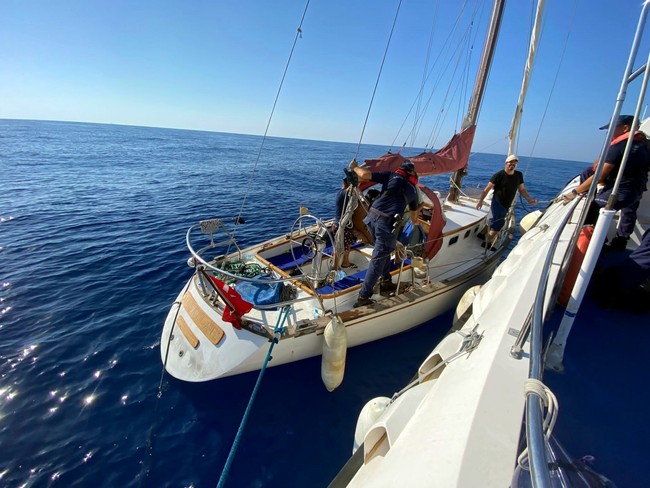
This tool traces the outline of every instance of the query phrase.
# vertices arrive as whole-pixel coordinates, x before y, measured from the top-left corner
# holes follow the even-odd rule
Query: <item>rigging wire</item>
[[[420,111],[423,92],[424,94],[424,88],[426,83],[429,64],[435,31],[435,24],[437,19],[437,15],[440,4],[439,0],[435,6],[427,50],[425,64],[423,68],[421,84],[417,97],[417,102],[416,113],[414,119],[410,146],[414,148],[418,121],[420,117]]]
[[[399,0],[392,26],[384,53],[380,68],[373,91],[368,109],[362,129],[359,141],[355,152],[354,159],[356,159],[358,155],[360,150],[360,146],[362,142],[369,117],[370,113],[376,93],[383,69],[386,58],[399,13],[402,4],[402,0]]]
[[[436,59],[428,72],[425,82],[429,80],[442,56],[442,54],[451,43],[451,40],[458,27],[460,21],[467,5],[467,0],[465,0],[451,30],[450,31],[441,48]],[[411,115],[419,97],[422,95],[418,93],[403,121],[396,135],[391,144],[391,147],[394,147],[401,132]],[[430,98],[431,98],[442,78],[442,73],[434,85]],[[442,71],[443,75],[446,69],[443,69]],[[405,138],[406,141],[409,137],[408,135]]]
[[[553,82],[548,96],[546,105],[544,109],[534,141],[529,156],[532,158],[541,132],[550,103],[559,75],[563,61],[567,48],[573,25],[577,16],[577,0],[574,3],[574,8],[573,12],[565,40],[563,48]],[[529,163],[528,163],[525,171],[527,171]]]
[[[573,12],[567,33],[556,71],[542,116],[540,120],[533,144],[529,153],[525,168],[523,172],[526,177],[537,145],[537,144],[554,91],[559,75],[567,48],[568,43],[577,14],[577,0],[573,4]],[[519,201],[525,211],[529,211],[521,195],[519,195]],[[537,204],[546,203],[546,201],[539,200]]]
[[[261,153],[265,143],[269,129],[274,113],[288,70],[298,39],[302,38],[302,26],[305,19],[310,2],[310,0],[307,0],[291,49],[276,95],[262,139],[255,161],[253,169],[247,183],[247,187],[242,200],[235,226],[234,235],[239,224],[246,201],[251,189],[254,174],[255,174],[260,159]]]
[[[445,109],[452,86],[455,85],[455,89],[452,95],[452,101],[460,85],[459,83],[454,84],[453,81],[463,58],[462,53],[466,51],[466,47],[471,45],[470,39],[471,35],[471,27],[468,27],[454,55],[456,62],[452,73],[450,82],[447,87],[440,109],[438,113],[433,127],[427,141],[427,147],[433,147],[442,129],[442,125],[444,122],[448,113]],[[427,105],[428,106],[432,99],[434,93],[432,92],[428,100]],[[450,65],[453,57],[449,61],[448,66]],[[424,122],[421,119],[420,125]],[[451,107],[451,102],[449,104]]]

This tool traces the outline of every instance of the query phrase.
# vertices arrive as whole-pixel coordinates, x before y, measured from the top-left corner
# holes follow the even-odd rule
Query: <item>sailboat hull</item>
[[[316,294],[298,280],[292,285],[298,294],[288,305],[289,309],[284,323],[281,307],[254,308],[246,314],[243,327],[239,329],[223,319],[224,305],[209,292],[199,273],[195,274],[180,293],[168,313],[161,339],[161,358],[167,371],[176,378],[192,382],[207,381],[260,369],[266,360],[275,327],[279,322],[285,327],[274,347],[270,367],[321,355],[323,347],[323,331],[335,313],[346,328],[348,347],[353,347],[409,330],[451,309],[468,288],[487,281],[510,241],[510,234],[506,231],[497,252],[487,252],[480,246],[481,241],[475,237],[487,218],[485,211],[476,210],[474,201],[468,199],[447,208],[447,224],[442,251],[429,263],[428,274],[423,278],[416,277],[416,271],[408,264],[393,270],[393,281],[400,284],[400,291],[394,296],[375,295],[376,304],[353,309],[363,279],[352,280],[352,286],[336,290],[322,286]],[[273,264],[276,255],[287,255],[286,248],[292,244],[280,237],[243,250],[239,254],[250,256],[280,273]],[[371,245],[364,245],[351,253],[351,260],[359,264],[355,274],[362,273],[372,253]]]

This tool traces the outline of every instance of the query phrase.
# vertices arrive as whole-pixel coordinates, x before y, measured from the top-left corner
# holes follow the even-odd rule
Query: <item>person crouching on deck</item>
[[[375,284],[379,281],[381,292],[393,292],[398,288],[392,281],[390,273],[390,263],[391,253],[396,249],[397,241],[394,231],[394,224],[400,219],[405,207],[408,206],[413,224],[418,225],[418,197],[416,189],[417,177],[414,164],[409,160],[405,160],[395,172],[388,171],[372,172],[366,168],[358,166],[357,160],[352,160],[349,167],[355,172],[361,181],[370,181],[382,184],[382,191],[380,196],[372,203],[367,216],[364,220],[374,239],[374,248],[367,272],[359,295],[353,307],[365,306],[373,303],[372,297]]]

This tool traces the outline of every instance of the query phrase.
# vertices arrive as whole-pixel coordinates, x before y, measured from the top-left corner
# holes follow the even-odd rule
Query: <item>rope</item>
[[[459,194],[469,199],[475,200],[478,201],[478,199],[476,198],[471,197],[462,190],[462,188],[457,185],[453,177],[450,177],[450,184],[454,186],[459,192]]]
[[[153,450],[153,440],[158,414],[160,400],[162,396],[162,387],[168,359],[170,345],[173,335],[176,323],[181,307],[181,302],[175,302],[171,305],[178,305],[167,342],[167,346],[159,383],[158,390],[153,416],[154,420],[147,436],[147,440],[145,450],[145,456],[147,456],[143,464],[142,474],[139,486],[141,486],[148,475],[153,457],[152,448]],[[181,296],[183,296],[191,284],[191,280],[188,280],[188,282],[185,286]]]
[[[391,399],[390,403],[393,403],[396,399],[407,391],[420,383],[420,378],[426,378],[439,369],[445,366],[465,354],[469,355],[472,352],[477,348],[482,338],[483,334],[477,334],[476,327],[466,334],[459,330],[453,331],[464,337],[459,350],[451,355],[428,370],[422,373],[418,373],[418,376],[410,383],[401,390],[395,393]]]
[[[371,98],[369,106],[365,119],[359,141],[356,150],[354,158],[355,160],[358,156],[365,131],[375,96],[381,76],[388,51],[394,30],[398,16],[402,1],[403,0],[399,0],[398,6],[395,15],[385,50],[378,75],[376,81]]]
[[[219,480],[217,488],[223,488],[233,460],[240,441],[254,401],[257,394],[268,363],[271,359],[271,354],[275,344],[279,342],[280,337],[285,330],[284,323],[288,315],[290,308],[289,306],[285,306],[278,316],[278,320],[274,329],[274,336],[259,374],[254,388],[245,411],[234,441]]]
[[[551,390],[539,380],[530,378],[526,381],[524,390],[526,396],[531,395],[535,395],[542,400],[546,411],[543,422],[543,427],[545,431],[545,437],[548,441],[552,433],[557,417],[559,408],[557,399]],[[526,462],[528,455],[528,448],[526,447],[518,457],[517,462],[521,469],[528,470],[528,466]]]
[[[254,164],[253,170],[248,180],[247,187],[239,210],[238,217],[233,234],[234,235],[239,224],[243,209],[252,185],[254,175],[256,171],[262,151],[274,113],[285,79],[298,39],[302,37],[302,26],[309,6],[310,0],[307,0],[303,14],[299,25],[297,29],[296,34],[281,80],[263,136]]]

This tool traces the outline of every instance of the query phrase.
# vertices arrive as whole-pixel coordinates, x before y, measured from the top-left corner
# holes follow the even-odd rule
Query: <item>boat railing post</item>
[[[563,357],[567,339],[579,307],[583,298],[608,230],[615,213],[611,208],[614,200],[610,200],[605,209],[601,209],[598,219],[576,282],[557,333],[548,351],[546,366],[560,372],[563,368]],[[595,195],[597,185],[613,135],[618,117],[625,99],[628,84],[640,74],[641,70],[632,71],[650,7],[650,0],[646,0],[643,5],[621,85],[598,162],[586,200],[586,206],[590,205]],[[646,72],[637,107],[634,124],[638,115],[648,81],[648,75]],[[583,211],[581,217],[585,216],[586,207]],[[619,169],[619,178],[622,173]],[[618,189],[615,183],[614,190]],[[627,146],[625,157],[628,151]]]
[[[567,339],[590,280],[608,231],[616,211],[612,210],[601,209],[579,273],[571,293],[570,299],[553,342],[549,348],[546,359],[546,367],[558,371],[563,369],[562,362]]]

